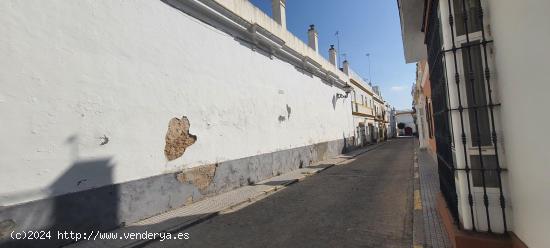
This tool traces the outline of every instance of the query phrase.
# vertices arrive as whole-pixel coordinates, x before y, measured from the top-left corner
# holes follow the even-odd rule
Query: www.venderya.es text
[[[190,238],[190,233],[176,233],[174,234],[166,232],[151,232],[147,231],[141,232],[123,232],[119,233],[113,232],[101,232],[97,231],[85,232],[63,231],[12,231],[10,234],[11,238],[15,240],[42,240],[57,239],[72,240],[76,242],[83,240],[157,240],[161,241],[168,240],[186,240]]]

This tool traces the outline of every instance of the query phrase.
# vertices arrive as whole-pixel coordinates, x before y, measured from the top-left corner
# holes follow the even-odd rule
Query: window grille
[[[486,34],[483,22],[483,11],[480,0],[447,0],[449,15],[449,24],[451,40],[450,48],[446,50],[443,45],[441,26],[439,12],[439,1],[431,1],[426,37],[432,94],[433,118],[434,122],[440,187],[445,200],[455,221],[459,224],[458,204],[455,181],[456,173],[464,173],[466,177],[469,209],[474,232],[479,229],[474,218],[474,212],[473,187],[482,188],[483,203],[488,232],[492,232],[491,219],[489,212],[489,203],[487,190],[491,188],[498,188],[499,202],[504,232],[508,231],[505,209],[506,205],[503,190],[501,173],[506,170],[501,167],[499,156],[494,109],[501,104],[494,104],[491,87],[491,78],[487,50],[492,41],[486,39]],[[458,111],[460,126],[453,128],[451,111]],[[458,100],[458,106],[450,106],[449,95],[454,94]],[[464,156],[464,164],[455,164],[455,156]],[[450,93],[448,85],[454,82],[459,90]],[[455,145],[462,148],[464,154],[453,154]],[[447,66],[454,70],[455,75],[447,75]],[[455,129],[460,135],[460,140],[453,140]],[[464,44],[457,42],[458,35],[465,40]],[[449,66],[445,62],[446,56],[451,56]],[[471,38],[472,34],[477,32],[479,38]],[[486,149],[492,150],[492,154],[486,155]],[[460,89],[464,89],[465,96],[463,96]]]

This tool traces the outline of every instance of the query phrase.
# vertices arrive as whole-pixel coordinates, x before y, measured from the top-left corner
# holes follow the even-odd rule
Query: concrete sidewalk
[[[122,235],[130,233],[173,233],[182,230],[220,214],[235,211],[266,197],[291,184],[302,180],[306,177],[320,172],[334,165],[351,161],[358,156],[388,143],[384,142],[355,150],[337,157],[322,161],[307,167],[298,169],[288,173],[265,180],[253,185],[243,186],[232,191],[213,196],[189,205],[172,210],[129,225],[110,232],[109,235],[116,235],[117,238],[107,239],[100,239],[97,237],[92,237],[88,240],[72,244],[66,247],[128,247],[141,246],[156,240],[142,239],[127,239]]]
[[[415,237],[415,241],[417,241],[419,246],[425,247],[444,248],[452,247],[443,225],[436,209],[436,196],[439,191],[439,181],[437,169],[437,164],[425,149],[419,150],[417,148],[416,155],[418,168],[415,176],[419,184],[419,195],[421,202],[419,217],[415,216],[415,227],[424,229],[415,232],[423,237]]]

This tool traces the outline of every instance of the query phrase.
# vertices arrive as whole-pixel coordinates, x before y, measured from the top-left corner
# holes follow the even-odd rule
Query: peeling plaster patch
[[[218,164],[212,164],[210,165],[201,166],[189,169],[180,173],[176,175],[178,181],[191,184],[197,187],[202,194],[206,194],[208,188],[214,179]]]
[[[0,222],[0,239],[4,238],[9,236],[11,232],[15,229],[16,224],[13,220],[9,219]]]
[[[196,136],[189,133],[190,123],[186,116],[183,116],[181,120],[177,118],[170,119],[168,130],[165,139],[166,143],[164,151],[166,156],[169,161],[171,161],[180,157],[184,154],[186,148],[194,144],[197,138]]]

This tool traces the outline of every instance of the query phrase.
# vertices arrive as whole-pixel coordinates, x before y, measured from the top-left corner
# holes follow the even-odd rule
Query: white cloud
[[[402,91],[406,88],[403,86],[392,86],[391,89],[393,91]]]

